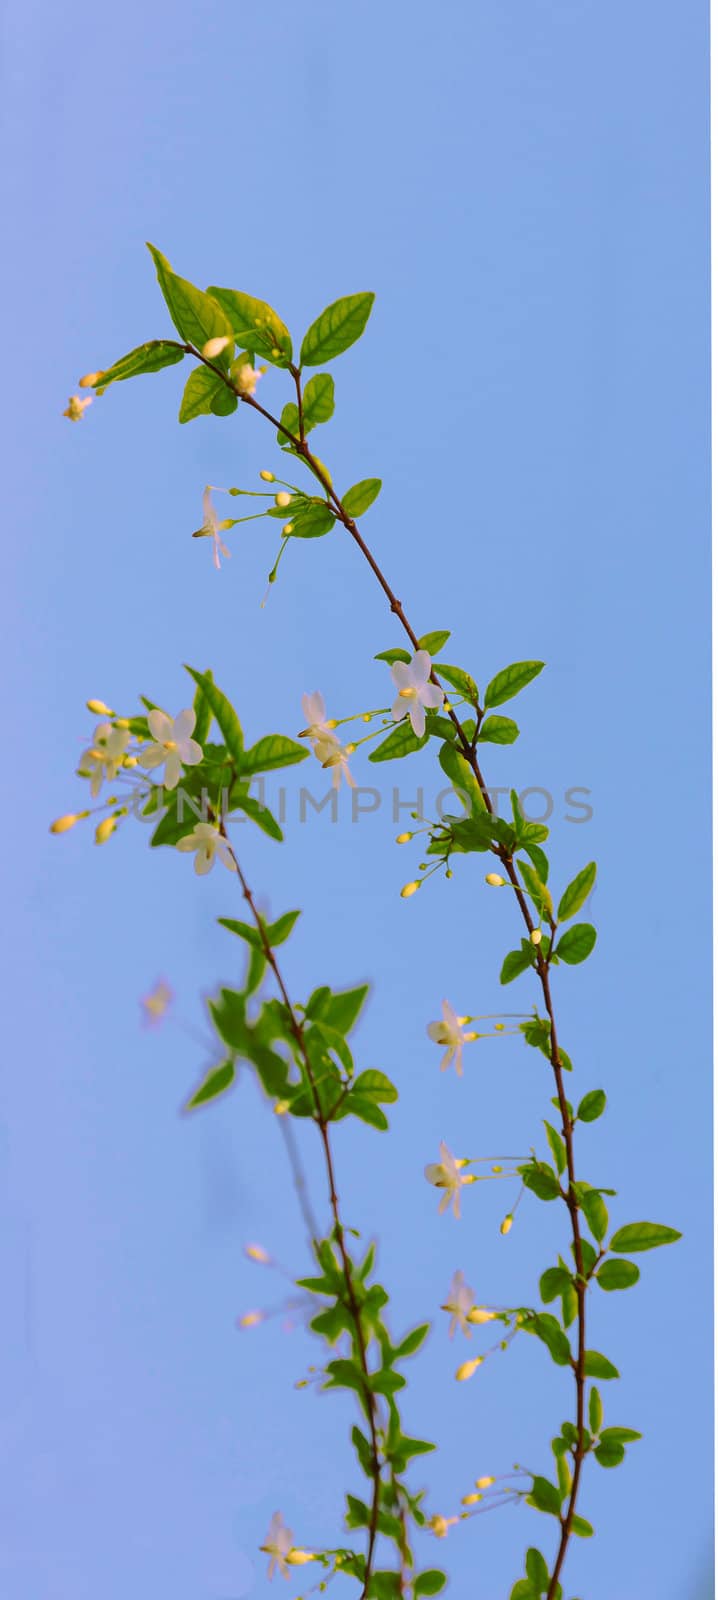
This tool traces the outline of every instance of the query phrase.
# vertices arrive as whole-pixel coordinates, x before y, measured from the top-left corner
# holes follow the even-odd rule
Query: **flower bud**
[[[288,537],[292,534],[294,525],[291,521],[290,521],[283,525],[282,529],[282,533],[284,537]]]
[[[467,1321],[472,1324],[477,1325],[481,1325],[496,1319],[496,1313],[483,1307],[474,1306],[467,1314]]]
[[[490,1487],[495,1481],[494,1476],[484,1476],[475,1480],[478,1489],[484,1489]]]
[[[472,1377],[478,1368],[483,1362],[484,1357],[478,1357],[461,1364],[455,1374],[456,1381],[465,1381]]]
[[[481,1501],[483,1497],[481,1494],[474,1492],[462,1497],[462,1504],[467,1505],[471,1505]]]
[[[236,1320],[238,1328],[247,1328],[255,1326],[262,1322],[264,1313],[255,1309],[244,1314]]]
[[[87,374],[79,380],[79,388],[92,388],[97,386],[101,381],[104,375],[103,371],[98,371]]]
[[[263,1264],[269,1264],[271,1259],[267,1251],[261,1245],[253,1244],[247,1244],[244,1248],[246,1256],[250,1259]]]
[[[300,1566],[317,1559],[313,1553],[299,1549],[292,1549],[285,1555],[286,1564]]]
[[[540,928],[534,928],[530,935],[530,941],[535,946],[540,946],[542,939],[542,933]]]
[[[267,482],[271,482],[275,481],[275,475],[270,470],[262,469],[259,474],[261,480]]]
[[[103,844],[109,839],[116,829],[117,824],[114,815],[104,819],[97,827],[95,833],[95,843],[99,845]]]
[[[410,832],[404,832],[396,837],[396,844],[403,844],[410,841],[413,836]]]
[[[227,346],[234,341],[228,336],[216,336],[209,339],[202,348],[202,355],[208,359],[212,359],[223,351]]]
[[[277,507],[286,508],[290,503],[292,497],[287,491],[280,491],[275,496],[275,503]]]
[[[114,716],[115,714],[103,701],[96,699],[91,699],[86,702],[87,709],[94,714],[104,716]]]
[[[421,880],[414,880],[404,885],[401,891],[401,898],[409,898],[414,895],[421,886]]]
[[[485,880],[488,885],[496,887],[505,886],[506,880],[499,874],[492,872],[486,875]]]
[[[500,1226],[500,1233],[504,1236],[508,1234],[513,1226],[513,1214],[508,1214],[503,1220]]]
[[[85,818],[89,815],[88,810],[77,814],[69,814],[56,819],[51,825],[49,831],[54,834],[60,834],[70,830],[80,819]]]
[[[279,1116],[287,1114],[289,1110],[289,1102],[285,1099],[280,1099],[275,1104],[274,1109],[274,1113]]]

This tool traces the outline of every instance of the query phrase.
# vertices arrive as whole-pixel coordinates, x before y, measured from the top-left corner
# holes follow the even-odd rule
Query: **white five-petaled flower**
[[[443,1020],[432,1022],[427,1026],[427,1033],[433,1041],[446,1047],[441,1063],[441,1071],[445,1071],[455,1060],[457,1075],[461,1076],[463,1071],[462,1062],[463,1047],[466,1042],[473,1041],[477,1036],[475,1032],[464,1032],[463,1024],[469,1019],[457,1016],[448,1000],[444,999],[442,1003]]]
[[[207,485],[203,493],[203,525],[193,533],[192,537],[210,537],[213,541],[213,559],[216,569],[220,570],[220,553],[229,559],[231,554],[219,534],[231,525],[227,519],[223,520],[219,519],[211,497],[211,486]]]
[[[460,1193],[462,1185],[472,1181],[472,1176],[462,1173],[460,1164],[449,1149],[445,1142],[441,1140],[440,1145],[441,1162],[437,1164],[428,1164],[425,1168],[425,1176],[428,1182],[445,1190],[439,1205],[439,1214],[443,1213],[453,1201],[453,1211],[456,1218],[460,1218]]]
[[[273,1578],[276,1569],[285,1577],[289,1576],[287,1558],[294,1545],[293,1532],[284,1524],[281,1512],[274,1512],[264,1542],[260,1548],[270,1556],[270,1560],[267,1573],[269,1579]]]
[[[142,750],[141,765],[152,770],[164,766],[164,777],[155,781],[163,782],[165,788],[169,790],[176,788],[180,778],[182,766],[193,766],[202,761],[202,747],[191,737],[197,716],[192,708],[182,710],[174,720],[161,710],[155,709],[148,713],[148,724],[153,742]]]
[[[449,1327],[449,1336],[453,1338],[456,1328],[460,1327],[462,1331],[469,1338],[471,1334],[471,1329],[469,1323],[469,1314],[475,1306],[475,1293],[464,1280],[464,1273],[460,1270],[456,1270],[453,1275],[446,1301],[441,1309],[451,1314],[451,1319]]]
[[[105,721],[96,726],[93,738],[93,746],[82,754],[79,770],[80,775],[90,777],[90,788],[92,796],[96,798],[100,792],[104,779],[113,780],[122,763],[130,738],[129,730],[119,728],[114,728],[111,723]]]
[[[318,690],[302,695],[302,709],[308,725],[303,734],[312,741],[313,753],[325,769],[331,769],[333,788],[339,788],[343,774],[349,786],[355,787],[355,781],[349,769],[349,752],[338,739],[331,724],[326,717],[326,704],[323,696]]]
[[[398,722],[408,713],[413,731],[418,738],[423,737],[425,730],[425,708],[436,709],[443,704],[444,694],[440,687],[429,682],[432,666],[431,658],[428,651],[421,649],[416,651],[410,663],[397,662],[391,668],[392,681],[399,692],[392,707],[392,718]]]
[[[183,852],[195,852],[195,872],[201,875],[208,873],[212,868],[217,856],[229,870],[236,871],[236,865],[229,846],[216,825],[211,823],[199,822],[192,832],[177,841],[177,849]]]

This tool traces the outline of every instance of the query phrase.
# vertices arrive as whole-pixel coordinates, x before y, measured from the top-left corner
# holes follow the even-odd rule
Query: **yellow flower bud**
[[[350,741],[345,747],[345,754],[349,755],[354,753],[356,749],[356,745]]]
[[[283,536],[287,537],[291,535],[293,531],[293,523],[290,521],[283,525],[282,530]]]
[[[271,1259],[268,1253],[262,1246],[254,1244],[249,1244],[244,1246],[246,1256],[250,1259],[267,1265]]]
[[[408,832],[404,832],[396,837],[396,844],[403,844],[410,841],[412,837],[412,834]]]
[[[461,1364],[455,1374],[456,1381],[465,1381],[472,1377],[478,1368],[483,1362],[484,1357],[478,1357]]]
[[[535,946],[540,946],[542,939],[542,933],[540,927],[532,930],[530,938],[531,943]]]
[[[116,717],[115,720],[115,727],[128,729],[130,726],[130,719],[126,718]]]
[[[484,1476],[475,1480],[478,1489],[483,1489],[487,1488],[493,1484],[495,1480],[493,1476]]]
[[[482,1325],[490,1321],[495,1320],[496,1313],[485,1308],[476,1306],[472,1308],[467,1315],[467,1321],[475,1325]]]
[[[292,497],[287,491],[280,491],[275,496],[275,503],[277,507],[284,508],[289,505]]]
[[[505,1024],[501,1022],[496,1022],[494,1026],[496,1032],[500,1033],[505,1031]]]
[[[114,713],[103,701],[95,699],[91,699],[86,702],[88,710],[94,714],[104,716],[114,716]]]
[[[95,843],[100,845],[106,842],[111,836],[115,830],[117,825],[115,817],[106,817],[97,827],[95,833]]]
[[[509,1233],[513,1224],[513,1214],[508,1214],[503,1220],[500,1226],[500,1233],[504,1236]]]
[[[370,713],[366,713],[362,715],[362,720],[366,723],[370,722],[372,714]]]
[[[260,479],[266,482],[271,482],[275,481],[274,474],[268,470],[264,469],[259,472]]]
[[[462,1498],[462,1504],[467,1505],[471,1505],[481,1501],[483,1497],[480,1493],[470,1493]]]
[[[54,834],[60,834],[70,830],[80,819],[85,818],[90,814],[87,810],[77,814],[69,814],[56,819],[51,825],[49,831]]]
[[[317,1559],[313,1553],[299,1549],[291,1549],[287,1554],[285,1558],[287,1564],[300,1566]]]
[[[401,898],[408,898],[415,894],[421,886],[421,880],[414,880],[404,885],[401,891]]]
[[[261,1323],[264,1314],[260,1311],[254,1310],[244,1314],[238,1319],[237,1324],[240,1328],[249,1328]]]
[[[325,726],[331,730],[335,729],[338,725],[337,719],[327,719]]]
[[[289,1102],[285,1099],[283,1100],[278,1100],[274,1107],[274,1113],[277,1115],[285,1115],[289,1109]]]
[[[505,885],[506,881],[501,875],[493,872],[487,874],[485,880],[488,885],[496,887]]]
[[[79,388],[87,388],[96,387],[101,381],[104,375],[103,371],[98,371],[87,374],[79,380]]]

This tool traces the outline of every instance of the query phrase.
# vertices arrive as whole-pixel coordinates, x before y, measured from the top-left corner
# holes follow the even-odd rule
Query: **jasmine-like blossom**
[[[465,1032],[463,1026],[468,1019],[457,1015],[447,999],[443,999],[442,1004],[443,1020],[429,1023],[427,1029],[428,1036],[435,1042],[446,1046],[440,1065],[442,1073],[455,1062],[457,1075],[461,1076],[463,1071],[462,1060],[464,1043],[477,1039],[476,1031]]]
[[[392,718],[398,722],[408,713],[412,729],[418,738],[423,737],[425,730],[425,708],[436,709],[443,704],[444,693],[440,687],[429,682],[432,666],[431,658],[428,651],[421,649],[415,653],[410,663],[397,662],[391,668],[391,675],[398,694],[392,707]]]
[[[301,736],[308,737],[312,740],[331,740],[338,743],[334,731],[335,722],[326,720],[326,706],[324,696],[318,691],[302,694],[302,710],[308,726],[303,731]]]
[[[83,753],[78,770],[79,775],[90,779],[90,789],[92,796],[96,798],[99,794],[104,781],[114,779],[122,763],[130,738],[129,730],[122,728],[114,728],[110,722],[101,722],[95,729],[92,747]]]
[[[341,784],[342,774],[351,788],[356,786],[355,780],[349,768],[349,747],[342,746],[337,739],[330,735],[324,739],[318,739],[314,742],[313,751],[323,768],[332,770],[332,785],[337,790]]]
[[[443,1213],[453,1201],[454,1216],[458,1219],[460,1215],[460,1194],[462,1186],[473,1181],[472,1176],[461,1172],[461,1164],[454,1156],[444,1141],[440,1141],[441,1162],[437,1164],[430,1164],[425,1167],[425,1176],[428,1182],[445,1190],[439,1205],[439,1214]]]
[[[154,781],[163,782],[165,788],[170,790],[176,787],[180,779],[182,766],[193,766],[202,761],[202,748],[191,736],[196,720],[195,710],[187,707],[174,720],[160,710],[154,709],[148,713],[148,724],[153,742],[144,747],[142,753],[142,765],[152,770],[164,766],[164,777]]]
[[[446,1302],[441,1309],[450,1313],[451,1317],[449,1328],[449,1336],[453,1338],[457,1326],[469,1338],[471,1333],[469,1314],[475,1306],[475,1295],[473,1289],[465,1282],[464,1275],[460,1269],[453,1274]]]
[[[220,553],[230,559],[230,552],[220,537],[220,533],[231,525],[230,521],[219,519],[211,497],[211,486],[207,485],[203,493],[203,522],[201,527],[193,532],[192,538],[209,537],[213,540],[213,559],[216,569],[220,570]]]
[[[267,1572],[268,1579],[272,1579],[277,1569],[285,1578],[289,1576],[287,1558],[293,1547],[294,1542],[292,1532],[284,1523],[281,1512],[274,1512],[264,1542],[260,1548],[271,1557]]]
[[[176,848],[183,852],[195,852],[195,872],[200,875],[206,875],[212,868],[217,856],[229,870],[236,871],[236,865],[228,845],[215,824],[201,822],[196,824],[193,831],[179,840]]]

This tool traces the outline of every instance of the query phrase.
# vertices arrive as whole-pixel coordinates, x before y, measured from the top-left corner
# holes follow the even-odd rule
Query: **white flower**
[[[267,1575],[270,1580],[274,1575],[275,1569],[279,1570],[284,1578],[289,1576],[287,1558],[294,1545],[293,1532],[284,1524],[281,1512],[274,1512],[265,1540],[260,1549],[270,1555],[270,1560]]]
[[[457,1075],[461,1076],[463,1071],[462,1062],[463,1047],[466,1042],[473,1041],[478,1035],[474,1032],[464,1032],[463,1025],[467,1019],[458,1017],[447,999],[443,999],[442,1004],[443,1020],[429,1023],[426,1031],[432,1040],[447,1047],[441,1061],[441,1071],[446,1070],[455,1060]]]
[[[332,727],[328,723],[326,717],[326,706],[324,696],[318,691],[302,694],[302,710],[307,722],[307,727],[303,734],[313,740],[331,740],[338,744]]]
[[[208,873],[214,865],[216,855],[229,870],[236,871],[236,865],[227,842],[222,836],[216,824],[199,822],[191,833],[177,841],[177,849],[183,852],[196,852],[195,863],[195,872],[201,875]]]
[[[439,1205],[439,1214],[443,1213],[453,1200],[453,1211],[456,1218],[460,1218],[460,1192],[462,1185],[473,1181],[470,1175],[461,1173],[459,1161],[455,1158],[444,1141],[440,1141],[441,1164],[430,1164],[425,1167],[425,1176],[428,1182],[445,1190]]]
[[[182,710],[174,720],[160,710],[154,709],[148,713],[148,725],[154,741],[142,750],[141,765],[152,770],[164,765],[164,777],[155,781],[163,782],[165,788],[170,790],[176,787],[180,779],[182,766],[193,766],[202,761],[202,747],[190,737],[195,726],[196,714],[192,708]]]
[[[441,688],[429,682],[432,665],[429,652],[422,649],[415,653],[410,663],[396,662],[391,669],[392,680],[399,693],[392,707],[392,718],[398,722],[408,713],[413,731],[418,738],[423,737],[425,730],[425,708],[435,709],[443,705],[444,693]]]
[[[127,729],[114,728],[110,722],[102,722],[96,726],[93,738],[93,746],[83,753],[78,771],[81,776],[89,777],[92,797],[97,797],[105,779],[112,780],[116,775],[122,763],[130,738],[130,733]]]
[[[475,1306],[475,1293],[466,1282],[462,1271],[458,1270],[453,1274],[446,1302],[441,1309],[450,1313],[451,1317],[448,1336],[453,1337],[458,1325],[466,1336],[470,1338],[469,1314]]]
[[[211,497],[211,486],[207,485],[203,494],[203,522],[201,527],[193,532],[192,538],[209,537],[213,539],[213,559],[216,569],[220,570],[220,551],[226,558],[230,558],[230,552],[220,537],[220,532],[231,526],[231,521],[219,519]]]
[[[82,399],[76,395],[69,397],[67,409],[64,411],[63,415],[73,422],[81,420],[85,411],[92,403],[92,395]]]
[[[245,363],[236,371],[232,374],[236,390],[242,395],[254,396],[257,383],[263,374],[262,369],[255,369],[250,363]]]
[[[312,750],[324,769],[332,769],[332,784],[335,789],[340,788],[342,773],[350,787],[356,787],[355,780],[349,768],[349,748],[342,745],[333,735],[329,734],[324,739],[315,739]]]

